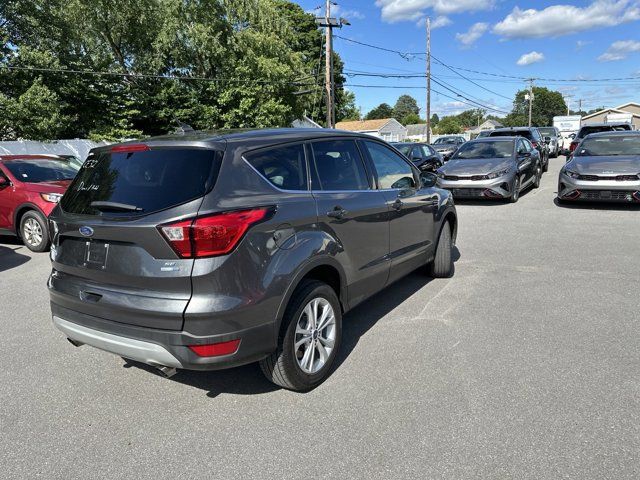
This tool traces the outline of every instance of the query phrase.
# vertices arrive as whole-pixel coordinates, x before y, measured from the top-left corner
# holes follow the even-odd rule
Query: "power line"
[[[311,74],[295,81],[285,80],[274,81],[268,80],[239,79],[212,77],[204,77],[184,76],[168,74],[150,74],[119,72],[103,71],[46,68],[42,67],[24,67],[4,65],[0,65],[0,70],[26,71],[46,73],[76,74],[81,75],[104,76],[109,76],[127,78],[137,78],[150,79],[190,81],[223,82],[274,85],[278,84],[300,86],[312,86],[315,84],[303,83],[301,81],[312,77]]]
[[[438,81],[436,78],[432,77],[433,82],[437,84],[461,98],[462,98],[474,104],[478,107],[488,110],[490,110],[504,114],[510,113],[496,108],[491,107],[475,101],[472,99],[467,97],[466,94],[461,93],[447,86],[442,82]]]
[[[443,62],[436,57],[431,55],[434,60],[441,65],[445,67],[462,78],[476,86],[486,91],[498,96],[506,99],[510,100],[512,99],[506,96],[489,89],[485,87],[466,77],[458,72],[452,67]]]
[[[397,54],[406,60],[411,61],[417,58],[426,56],[426,52],[404,52],[374,45],[348,38],[336,35],[335,37],[352,43],[382,51]],[[588,79],[572,79],[550,78],[541,78],[537,77],[536,80],[548,82],[593,83],[601,82],[624,81],[635,80],[640,82],[640,76],[633,76],[631,77],[608,78]],[[529,77],[525,77],[487,72],[448,65],[451,69],[501,78],[516,79],[514,80],[528,81]]]

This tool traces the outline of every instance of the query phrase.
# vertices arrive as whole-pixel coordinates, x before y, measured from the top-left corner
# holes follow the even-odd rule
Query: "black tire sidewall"
[[[20,224],[20,236],[25,246],[30,250],[34,252],[44,252],[48,248],[49,242],[49,234],[47,220],[41,213],[35,210],[30,210],[21,217]],[[35,219],[40,224],[42,231],[42,242],[36,247],[29,245],[24,238],[24,226],[26,221],[31,218]]]
[[[287,324],[281,342],[282,353],[285,357],[285,364],[288,376],[298,389],[302,391],[314,388],[325,380],[330,374],[337,355],[339,351],[342,337],[342,314],[339,301],[333,289],[328,285],[318,281],[308,284],[303,297],[291,297],[297,304],[288,310],[284,320]],[[320,297],[326,299],[332,306],[336,320],[336,336],[333,349],[324,367],[318,372],[314,374],[308,374],[303,371],[298,364],[295,356],[294,341],[297,322],[305,307],[312,299]]]

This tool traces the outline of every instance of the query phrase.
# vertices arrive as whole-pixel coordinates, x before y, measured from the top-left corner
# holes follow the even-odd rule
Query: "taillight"
[[[113,153],[128,153],[146,151],[150,150],[149,146],[145,144],[124,144],[120,145],[116,145],[109,150]]]
[[[200,345],[191,345],[187,347],[195,353],[195,354],[201,357],[212,357],[232,354],[237,351],[240,343],[240,339],[212,344]]]
[[[538,148],[538,142],[532,141],[531,143],[534,148]]]
[[[265,219],[271,210],[268,207],[248,210],[226,212],[159,226],[158,228],[174,250],[182,258],[199,258],[223,255],[230,253],[236,246],[250,227]]]
[[[570,145],[570,152],[571,152],[575,151],[578,145],[578,142],[572,142]]]

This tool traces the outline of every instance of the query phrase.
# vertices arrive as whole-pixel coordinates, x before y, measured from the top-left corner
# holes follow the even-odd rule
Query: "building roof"
[[[427,133],[427,127],[426,123],[424,124],[414,124],[406,125],[407,131],[407,135],[409,136],[413,136],[426,135]]]
[[[598,116],[608,112],[618,113],[625,114],[625,113],[634,115],[635,117],[640,116],[636,113],[624,110],[624,108],[631,106],[635,106],[640,108],[640,104],[633,102],[629,102],[614,108],[606,108],[593,113],[582,117],[582,121],[596,116]]]
[[[388,123],[394,119],[390,118],[384,118],[386,119],[362,120],[352,121],[338,122],[335,127],[337,129],[356,132],[363,131],[377,131],[381,129]]]

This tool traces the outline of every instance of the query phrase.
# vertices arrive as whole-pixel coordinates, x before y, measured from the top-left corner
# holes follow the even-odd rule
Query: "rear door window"
[[[263,150],[245,155],[245,159],[266,179],[272,184],[277,187],[284,190],[308,190],[307,177],[304,147],[302,144],[282,146]]]
[[[92,206],[92,202],[106,202],[126,205],[136,208],[125,211],[118,209],[110,210],[109,215],[119,216],[148,214],[179,205],[203,196],[216,180],[223,152],[201,149],[153,149],[147,151],[125,152],[113,152],[108,151],[91,154],[80,170],[61,201],[61,207],[66,212],[78,214],[97,215],[101,213],[98,209]]]
[[[403,189],[415,187],[415,180],[413,174],[413,170],[409,164],[401,157],[388,148],[376,142],[365,141],[364,143],[369,153],[377,174],[379,187],[381,189]]]
[[[350,139],[312,142],[313,160],[311,164],[312,190],[334,191],[365,190],[370,188],[369,183],[362,159],[356,143]]]

